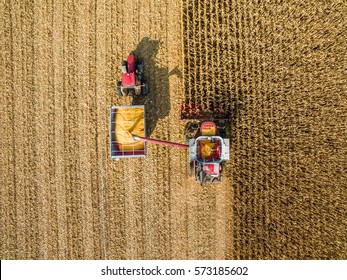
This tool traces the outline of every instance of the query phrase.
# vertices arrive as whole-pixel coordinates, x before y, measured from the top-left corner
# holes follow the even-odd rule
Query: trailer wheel
[[[121,81],[118,81],[116,87],[116,92],[118,96],[123,96],[121,90]]]

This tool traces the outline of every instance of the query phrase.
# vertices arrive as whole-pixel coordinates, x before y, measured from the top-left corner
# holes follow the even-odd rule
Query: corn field
[[[0,5],[1,83],[0,106],[0,186],[1,227],[0,252],[1,259],[347,259],[347,1],[259,1],[155,0],[19,1],[5,0]],[[180,121],[182,107],[184,116],[189,117],[197,107],[212,116],[220,113],[230,117],[230,160],[224,166],[221,184],[202,187],[188,175],[188,152],[162,146],[148,145],[146,157],[111,161],[109,147],[109,107],[113,105],[131,105],[131,98],[116,96],[116,83],[121,77],[121,64],[132,50],[144,61],[144,76],[149,86],[149,95],[133,103],[145,105],[147,115],[146,125],[152,138],[183,143],[186,120]]]
[[[295,1],[286,1],[278,4],[255,1],[193,1],[185,0],[182,7],[184,62],[184,91],[186,102],[210,102],[218,107],[220,103],[227,104],[232,116],[231,141],[233,158],[230,177],[234,193],[233,248],[235,258],[343,258],[346,254],[346,190],[347,128],[346,23],[342,16],[346,11],[346,3],[339,2],[323,3],[299,3]]]

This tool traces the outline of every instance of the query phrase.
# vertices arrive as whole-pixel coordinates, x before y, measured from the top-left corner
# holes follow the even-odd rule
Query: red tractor
[[[127,61],[122,61],[121,71],[122,69],[122,81],[118,81],[116,89],[118,96],[140,96],[140,95],[144,96],[148,94],[148,84],[144,81],[143,77],[143,63],[139,61],[138,57],[132,52],[128,55]]]

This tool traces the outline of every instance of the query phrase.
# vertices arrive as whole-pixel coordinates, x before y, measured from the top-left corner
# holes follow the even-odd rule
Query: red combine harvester
[[[196,181],[200,182],[201,185],[205,185],[222,181],[221,180],[222,170],[222,162],[229,160],[229,139],[225,138],[226,133],[225,128],[225,123],[220,121],[203,121],[200,123],[188,123],[188,125],[185,133],[188,140],[188,145],[143,137],[133,135],[133,139],[136,141],[143,141],[151,143],[170,146],[185,149],[189,149],[190,175],[194,175]]]
[[[189,120],[185,129],[185,135],[189,144],[190,170],[190,174],[195,176],[196,181],[199,181],[202,185],[221,181],[222,167],[224,161],[228,161],[230,157],[229,151],[230,147],[230,142],[227,137],[227,133],[229,128],[230,118],[229,110],[226,104],[217,104],[203,102],[201,103],[185,103],[181,104],[181,120]]]
[[[227,134],[230,118],[224,105],[215,106],[204,104],[183,104],[181,107],[181,119],[190,121],[186,124],[185,133],[187,144],[183,144],[149,138],[146,135],[145,109],[144,106],[112,106],[110,109],[110,148],[111,158],[118,160],[122,158],[137,157],[144,157],[146,154],[146,142],[156,144],[186,149],[189,149],[190,172],[201,185],[205,185],[221,181],[223,162],[228,161],[230,144]],[[131,53],[128,58],[128,62],[123,62],[122,67],[122,82],[118,82],[117,89],[118,94],[122,95],[147,95],[147,85],[142,79],[143,67],[143,63],[138,63],[135,55]]]
[[[227,122],[220,120],[216,120],[212,121],[203,121],[199,123],[188,123],[185,133],[188,140],[189,146],[190,174],[194,174],[195,180],[201,183],[201,185],[208,184],[221,181],[222,170],[223,162],[229,160],[229,151],[230,145],[229,140],[226,136],[226,130]]]
[[[143,73],[143,63],[139,61],[136,55],[132,52],[128,55],[127,61],[123,61],[121,66],[122,72],[122,81],[118,81],[117,84],[116,91],[119,96],[135,96],[144,95],[144,96],[148,94],[148,86],[142,77]]]

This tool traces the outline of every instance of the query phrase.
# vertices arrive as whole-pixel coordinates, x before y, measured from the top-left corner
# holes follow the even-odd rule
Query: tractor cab
[[[217,127],[215,123],[211,121],[206,121],[201,124],[199,131],[199,133],[201,136],[196,139],[197,153],[197,159],[203,162],[210,162],[219,161],[220,159],[220,148],[221,144],[219,139],[215,137],[218,133],[217,132]]]

